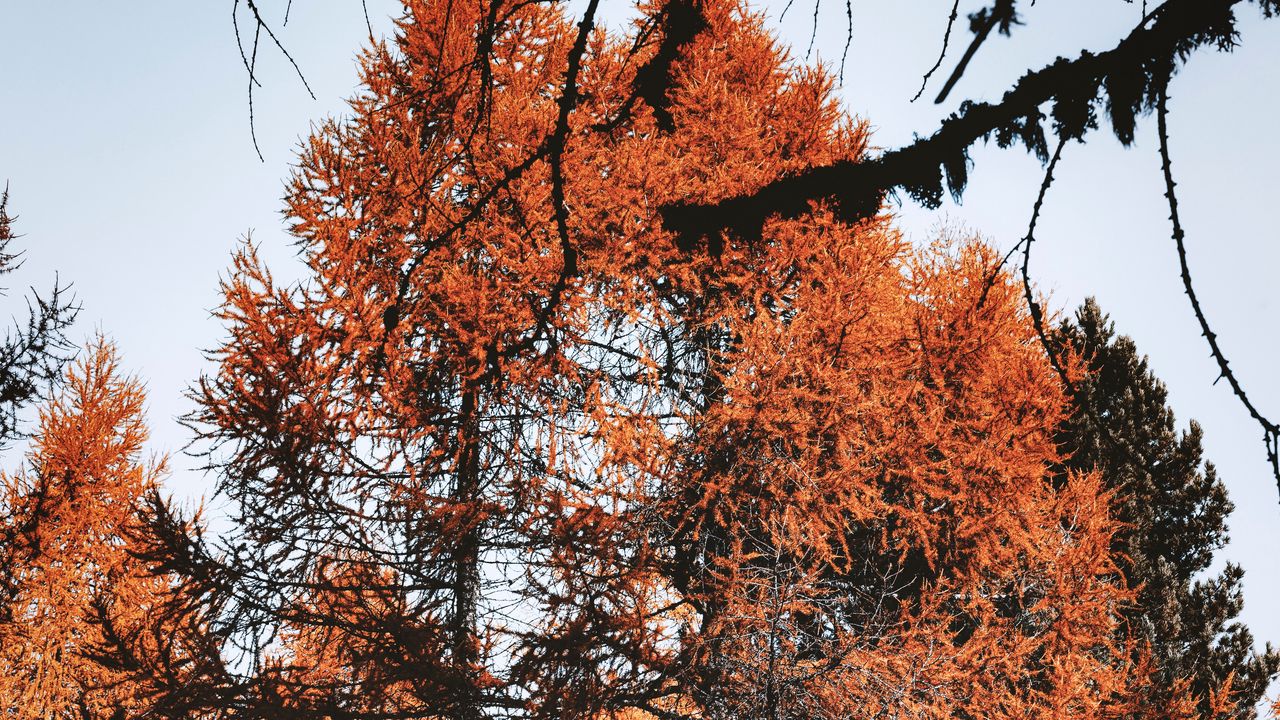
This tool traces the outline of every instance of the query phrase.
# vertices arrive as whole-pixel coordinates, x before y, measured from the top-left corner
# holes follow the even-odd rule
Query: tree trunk
[[[476,631],[479,584],[479,523],[477,519],[480,481],[480,452],[478,392],[473,386],[463,393],[458,440],[459,456],[453,500],[461,511],[464,530],[460,535],[452,553],[454,577],[454,606],[450,624],[454,668],[461,684],[455,716],[457,720],[477,720],[481,718],[481,701],[477,684],[479,653]]]

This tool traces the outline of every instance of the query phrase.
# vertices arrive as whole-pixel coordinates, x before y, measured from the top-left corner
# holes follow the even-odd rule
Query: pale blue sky
[[[0,0],[0,181],[9,181],[28,260],[3,304],[6,313],[20,313],[19,289],[26,284],[47,289],[56,272],[73,284],[84,310],[74,336],[85,337],[98,327],[118,340],[126,364],[148,383],[154,448],[176,452],[188,439],[173,419],[188,409],[182,390],[206,367],[199,349],[214,346],[221,331],[209,315],[232,247],[251,230],[279,276],[289,277],[297,268],[279,213],[292,150],[312,122],[343,110],[342,99],[355,89],[354,53],[367,32],[358,0],[318,0],[296,5],[283,35],[319,98],[312,101],[277,54],[265,53],[256,101],[259,140],[266,162],[260,163],[248,138],[246,79],[234,42],[229,0]],[[1182,424],[1196,417],[1205,426],[1207,456],[1216,463],[1238,508],[1231,520],[1233,542],[1225,554],[1245,567],[1246,620],[1259,638],[1280,641],[1280,503],[1259,442],[1260,431],[1221,383],[1178,281],[1151,121],[1143,122],[1134,148],[1125,150],[1101,131],[1086,146],[1068,146],[1038,232],[1032,271],[1055,305],[1073,309],[1088,294],[1097,296],[1123,333],[1131,335],[1167,385]],[[1245,386],[1272,417],[1280,416],[1280,380],[1272,373],[1280,345],[1276,335],[1276,269],[1280,262],[1274,119],[1280,110],[1280,21],[1262,22],[1251,5],[1241,47],[1232,55],[1198,54],[1172,85],[1171,141],[1189,248],[1205,309]],[[854,34],[843,93],[848,107],[877,127],[875,143],[890,148],[931,131],[961,98],[997,98],[1022,71],[1084,48],[1105,49],[1137,20],[1141,5],[1120,0],[1042,2],[1026,13],[1027,25],[1010,38],[992,37],[957,88],[950,103],[908,102],[934,59],[951,3],[946,0],[854,0]],[[971,228],[999,246],[1008,249],[1023,235],[1043,170],[1020,150],[979,149],[963,205],[928,212],[912,206],[902,208],[902,226],[915,238],[926,240],[939,222]],[[825,0],[815,54],[836,61],[844,43],[844,2]],[[808,0],[798,0],[782,26],[775,19],[784,2],[768,5],[775,24],[803,57],[811,23]],[[209,481],[193,469],[199,461],[174,453],[173,486],[183,493],[201,494]],[[368,2],[376,32],[389,28],[390,0]],[[964,0],[954,56],[968,39],[962,13],[982,4]],[[282,17],[286,0],[262,0],[266,12]]]

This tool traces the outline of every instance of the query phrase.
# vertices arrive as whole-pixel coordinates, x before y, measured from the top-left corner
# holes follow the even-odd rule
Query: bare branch
[[[1033,210],[1027,233],[1021,242],[1023,256],[1021,271],[1025,299],[1035,328],[1043,348],[1050,362],[1066,389],[1071,390],[1072,384],[1058,356],[1057,350],[1050,341],[1044,326],[1044,313],[1034,294],[1029,268],[1031,251],[1035,239],[1034,235],[1046,195],[1054,179],[1054,173],[1067,139],[1061,137],[1046,170]]]
[[[957,21],[960,0],[954,0],[944,35],[941,50],[939,55],[933,66],[924,74],[921,85],[916,94],[912,97],[911,102],[917,101],[922,95],[928,83],[932,76],[940,67],[945,57],[948,50],[951,35],[956,19]]]
[[[999,28],[1002,34],[1008,35],[1012,25],[1019,24],[1016,13],[1015,0],[997,0],[990,8],[984,8],[970,17],[974,38],[966,52],[936,98],[934,103],[941,104],[961,78],[978,49],[986,40],[993,29]]]
[[[1172,227],[1172,236],[1175,242],[1180,266],[1180,273],[1184,290],[1191,304],[1193,311],[1220,371],[1219,379],[1225,378],[1236,396],[1263,431],[1263,442],[1274,476],[1280,489],[1280,455],[1277,451],[1280,444],[1280,427],[1261,413],[1251,400],[1231,368],[1227,359],[1218,342],[1216,333],[1211,329],[1195,291],[1190,274],[1185,242],[1185,232],[1181,224],[1168,144],[1167,109],[1167,76],[1160,88],[1156,105],[1160,156]]]

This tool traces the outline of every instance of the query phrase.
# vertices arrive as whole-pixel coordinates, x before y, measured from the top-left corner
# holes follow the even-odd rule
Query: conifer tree
[[[1154,375],[1130,338],[1116,335],[1114,325],[1091,298],[1060,326],[1061,335],[1085,362],[1088,373],[1073,389],[1075,410],[1061,432],[1061,440],[1070,457],[1065,466],[1077,471],[1097,470],[1114,493],[1113,510],[1121,525],[1113,540],[1113,552],[1129,587],[1136,590],[1134,605],[1124,613],[1133,634],[1147,644],[1157,671],[1152,688],[1154,702],[1162,701],[1179,680],[1189,680],[1191,692],[1203,702],[1229,679],[1236,718],[1254,718],[1255,708],[1280,665],[1280,654],[1268,644],[1262,653],[1255,652],[1253,637],[1248,628],[1236,620],[1243,603],[1241,584],[1243,569],[1231,562],[1217,575],[1201,577],[1228,539],[1226,520],[1233,507],[1212,463],[1202,460],[1202,428],[1193,419],[1185,432],[1177,433],[1165,386]]]
[[[1139,118],[1154,113],[1173,236],[1181,262],[1181,281],[1222,377],[1262,430],[1267,459],[1280,484],[1280,424],[1267,417],[1249,397],[1220,348],[1193,288],[1179,213],[1167,128],[1170,83],[1196,50],[1231,51],[1240,43],[1239,11],[1253,4],[1266,19],[1280,16],[1279,0],[1163,0],[1149,9],[1145,3],[1137,25],[1122,22],[1117,43],[1107,51],[1083,50],[1072,60],[1062,56],[1040,69],[1031,68],[996,101],[966,100],[931,133],[920,134],[908,145],[854,162],[847,158],[796,169],[746,189],[707,198],[677,197],[663,208],[664,221],[686,247],[703,243],[715,253],[726,233],[752,239],[775,215],[791,219],[806,215],[813,203],[823,203],[844,223],[874,218],[889,196],[905,195],[929,208],[937,208],[948,194],[959,199],[967,188],[974,145],[995,139],[1000,147],[1021,146],[1047,166],[1043,183],[1047,190],[1063,148],[1071,141],[1083,141],[1108,118],[1116,138],[1127,147],[1135,141]],[[610,133],[623,124],[637,105],[646,103],[663,130],[672,129],[671,96],[679,92],[677,67],[684,49],[712,25],[702,0],[651,0],[643,3],[635,51],[656,46],[656,52],[632,52],[636,66],[631,91],[615,116],[592,129]],[[991,0],[967,16],[973,39],[942,87],[935,102],[943,103],[994,30],[1006,36],[1025,23],[1017,0]],[[503,28],[502,0],[495,0],[471,28],[481,49],[473,69],[486,81],[493,79],[489,53]],[[251,111],[259,35],[264,29],[279,50],[293,61],[252,0],[244,5],[256,26],[251,50],[235,34],[250,78],[249,105]],[[920,98],[946,59],[961,5],[954,0],[935,65],[925,73],[914,100]],[[547,90],[573,104],[578,96],[575,71]],[[563,149],[563,128],[558,126],[542,140],[546,156],[557,158]],[[846,54],[853,39],[853,4],[845,2]],[[591,2],[582,16],[581,27],[590,28],[599,2]],[[820,21],[821,0],[811,0],[814,37]],[[1029,252],[1024,254],[1023,273],[1029,272]],[[233,25],[242,4],[233,3]],[[843,55],[839,74],[846,75]]]
[[[138,381],[120,375],[113,346],[98,338],[68,370],[63,388],[40,412],[38,428],[24,470],[0,476],[0,496],[9,537],[7,573],[15,592],[0,616],[0,715],[19,720],[97,719],[137,717],[146,699],[129,680],[127,668],[102,661],[100,649],[113,643],[119,634],[156,610],[165,583],[145,570],[130,553],[130,537],[142,527],[140,512],[145,494],[153,491],[164,470],[164,460],[145,462],[141,456],[147,435],[143,417],[144,394]]]

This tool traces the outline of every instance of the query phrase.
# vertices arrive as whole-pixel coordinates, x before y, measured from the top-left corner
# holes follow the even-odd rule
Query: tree
[[[820,287],[797,290],[793,314],[774,324],[763,315],[744,327],[740,363],[725,381],[725,395],[736,399],[706,412],[710,449],[694,454],[679,483],[677,545],[693,579],[687,592],[701,613],[701,634],[692,641],[698,660],[692,698],[713,717],[1021,717],[1057,712],[1073,717],[1118,713],[1144,679],[1140,668],[1117,662],[1121,647],[1103,639],[1124,594],[1108,582],[1110,530],[1105,498],[1094,475],[1077,476],[1056,491],[1044,476],[1044,464],[1053,453],[1041,431],[1054,425],[1063,408],[1055,381],[1007,277],[988,289],[985,280],[998,260],[990,250],[970,246],[940,259],[937,248],[910,263],[906,284],[862,255],[834,260]],[[833,234],[821,238],[840,252],[849,248]],[[865,236],[849,239],[864,247],[871,244]],[[821,259],[803,269],[819,271]]]
[[[56,283],[46,298],[36,294],[28,302],[29,315],[25,325],[8,332],[0,343],[0,449],[22,436],[20,419],[23,410],[45,390],[55,383],[70,355],[72,346],[64,335],[79,310],[73,299],[66,296],[66,289]],[[0,507],[0,567],[11,568],[21,561],[13,553],[25,536],[37,532],[38,514],[21,518],[12,514],[13,508]],[[11,273],[21,265],[21,253],[11,252],[11,243],[18,237],[13,230],[13,218],[8,213],[8,186],[0,195],[0,275]],[[0,608],[9,608],[17,589],[13,572],[0,573]]]
[[[147,434],[143,417],[143,391],[137,380],[120,376],[113,346],[98,337],[66,374],[64,388],[43,409],[25,470],[1,476],[6,537],[15,538],[6,549],[7,573],[14,592],[5,602],[0,627],[0,706],[7,717],[36,720],[137,717],[146,699],[129,680],[128,668],[102,662],[101,649],[158,607],[165,583],[130,556],[130,537],[142,528],[143,495],[154,491],[164,469],[163,459],[144,463],[141,457]]]
[[[710,250],[683,245],[663,224],[662,208],[690,197],[710,201],[755,189],[778,175],[867,156],[867,129],[837,111],[826,72],[792,65],[758,19],[731,0],[700,4],[701,27],[659,73],[667,42],[648,41],[673,5],[652,3],[627,38],[594,28],[595,1],[575,28],[554,5],[408,1],[394,46],[376,45],[362,57],[364,85],[348,120],[324,123],[305,145],[286,202],[309,274],[302,283],[279,287],[251,244],[236,255],[219,312],[229,332],[193,395],[201,407],[189,420],[205,442],[232,529],[213,543],[160,503],[153,504],[148,561],[174,574],[175,598],[166,608],[192,656],[158,662],[156,715],[329,718],[845,717],[854,712],[884,717],[1187,715],[1185,697],[1151,709],[1131,702],[1149,678],[1116,628],[1127,591],[1117,582],[1106,493],[1093,473],[1054,483],[1047,470],[1059,460],[1053,430],[1068,410],[1065,396],[998,257],[976,243],[950,243],[914,254],[884,216],[850,221],[819,201],[800,217],[769,220],[755,238],[728,236]],[[635,99],[644,75],[669,76],[672,90],[658,106]]]
[[[1262,654],[1255,653],[1249,629],[1234,620],[1242,608],[1242,569],[1230,562],[1218,575],[1202,578],[1217,551],[1227,542],[1226,519],[1233,507],[1211,463],[1202,463],[1201,428],[1193,420],[1185,433],[1176,433],[1164,386],[1156,379],[1128,336],[1115,336],[1114,325],[1091,299],[1058,328],[1064,342],[1083,358],[1089,372],[1073,389],[1074,412],[1062,430],[1062,440],[1069,458],[1064,467],[1083,473],[1095,469],[1115,492],[1114,511],[1122,529],[1113,537],[1113,551],[1128,586],[1136,592],[1136,602],[1125,614],[1129,626],[1149,647],[1158,670],[1153,701],[1160,702],[1178,679],[1189,679],[1192,692],[1203,699],[1229,681],[1238,717],[1250,718],[1280,666],[1280,655],[1269,644]]]

